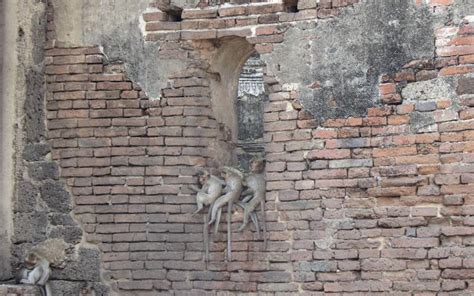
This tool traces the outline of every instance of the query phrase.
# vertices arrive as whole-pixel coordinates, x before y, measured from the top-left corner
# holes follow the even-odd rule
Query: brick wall
[[[313,117],[300,105],[298,89],[289,90],[285,83],[267,75],[265,79],[270,94],[264,115],[267,190],[266,207],[268,245],[266,251],[253,229],[233,234],[233,262],[224,262],[225,236],[223,231],[212,239],[209,263],[203,263],[202,218],[190,216],[195,209],[194,199],[187,185],[197,183],[195,166],[212,164],[211,143],[226,141],[212,108],[209,68],[212,59],[202,52],[216,45],[206,40],[229,36],[246,38],[262,56],[272,51],[272,43],[285,42],[284,29],[301,20],[336,15],[340,6],[349,5],[355,1],[321,1],[319,5],[299,1],[300,12],[289,13],[279,4],[184,10],[182,22],[167,22],[165,13],[158,11],[145,13],[147,41],[162,40],[160,55],[164,58],[180,56],[192,66],[170,76],[170,87],[163,90],[161,100],[150,100],[139,86],[128,78],[121,65],[107,64],[98,47],[66,47],[58,44],[46,50],[46,62],[48,138],[52,148],[52,158],[59,163],[61,179],[65,181],[74,197],[76,218],[81,222],[88,242],[98,245],[102,252],[102,278],[120,293],[170,291],[201,295],[214,295],[220,291],[324,295],[361,295],[393,292],[397,295],[457,295],[473,293],[474,265],[472,261],[474,165],[473,32],[472,17],[466,17],[460,25],[448,25],[435,31],[436,59],[411,61],[392,75],[382,75],[377,107],[368,109],[365,117],[335,118],[322,121]],[[430,1],[433,8],[449,5],[452,1]],[[235,230],[243,217],[237,212],[233,218]]]

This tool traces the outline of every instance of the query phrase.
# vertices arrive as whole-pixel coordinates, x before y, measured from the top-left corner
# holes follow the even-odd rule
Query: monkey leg
[[[262,217],[262,223],[263,233],[264,245],[264,249],[266,249],[267,245],[267,230],[266,225],[265,208],[265,201],[263,198],[260,202],[261,211]]]
[[[34,284],[34,282],[31,282],[27,279],[21,279],[20,282],[22,284]]]
[[[259,235],[260,237],[260,229],[258,220],[257,216],[255,212],[252,212],[250,215],[252,221],[256,229],[258,237]]]
[[[232,260],[232,248],[231,250],[232,244],[232,231],[231,226],[232,206],[232,202],[231,200],[228,204],[227,215],[227,258],[228,262],[231,262]]]
[[[38,285],[40,285],[44,286],[48,280],[50,276],[51,270],[49,266],[49,262],[46,260],[44,258],[40,264],[42,271],[42,272],[41,276],[37,282]]]
[[[248,223],[250,213],[248,207],[244,206],[244,213],[243,222],[241,226],[239,227],[238,232],[241,232],[245,227]]]
[[[204,215],[203,216],[203,240],[205,252],[204,257],[204,262],[208,262],[209,260],[209,234],[207,222],[208,222],[208,215],[206,214]]]
[[[217,211],[217,216],[216,221],[214,227],[215,227],[214,230],[214,234],[217,235],[218,231],[218,229],[220,222],[222,212],[222,208],[219,208],[218,213]]]
[[[203,209],[203,204],[201,203],[197,203],[198,208],[197,209],[195,212],[193,212],[192,216],[194,216],[198,213]]]
[[[212,207],[211,211],[212,211],[211,215],[211,219],[209,223],[207,224],[211,225],[216,220],[216,216],[219,209],[226,203],[229,198],[227,195],[223,195],[225,196],[222,196],[215,201],[213,206]]]

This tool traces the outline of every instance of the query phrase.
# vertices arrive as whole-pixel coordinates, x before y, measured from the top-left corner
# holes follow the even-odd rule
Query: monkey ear
[[[210,175],[209,171],[207,169],[200,167],[196,167],[196,168],[198,172],[198,174],[209,175]]]

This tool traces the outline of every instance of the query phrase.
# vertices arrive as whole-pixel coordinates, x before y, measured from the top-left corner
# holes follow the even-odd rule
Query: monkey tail
[[[48,284],[50,283],[46,283],[43,287],[44,291],[45,294],[43,295],[48,296],[53,296],[50,285]]]

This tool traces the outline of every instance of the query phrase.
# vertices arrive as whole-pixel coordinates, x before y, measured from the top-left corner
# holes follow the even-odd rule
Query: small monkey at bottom
[[[36,285],[40,287],[41,293],[44,296],[53,296],[48,282],[51,272],[51,266],[61,267],[63,265],[66,258],[66,252],[67,245],[64,241],[57,239],[50,239],[35,247],[28,252],[24,260],[24,267],[18,271],[16,277],[17,283]]]
[[[24,261],[24,268],[20,269],[17,275],[17,282],[23,284],[27,284],[36,285],[40,287],[41,293],[44,296],[52,296],[48,282],[51,271],[49,261],[43,258],[39,255],[34,252],[30,252],[26,257]]]

